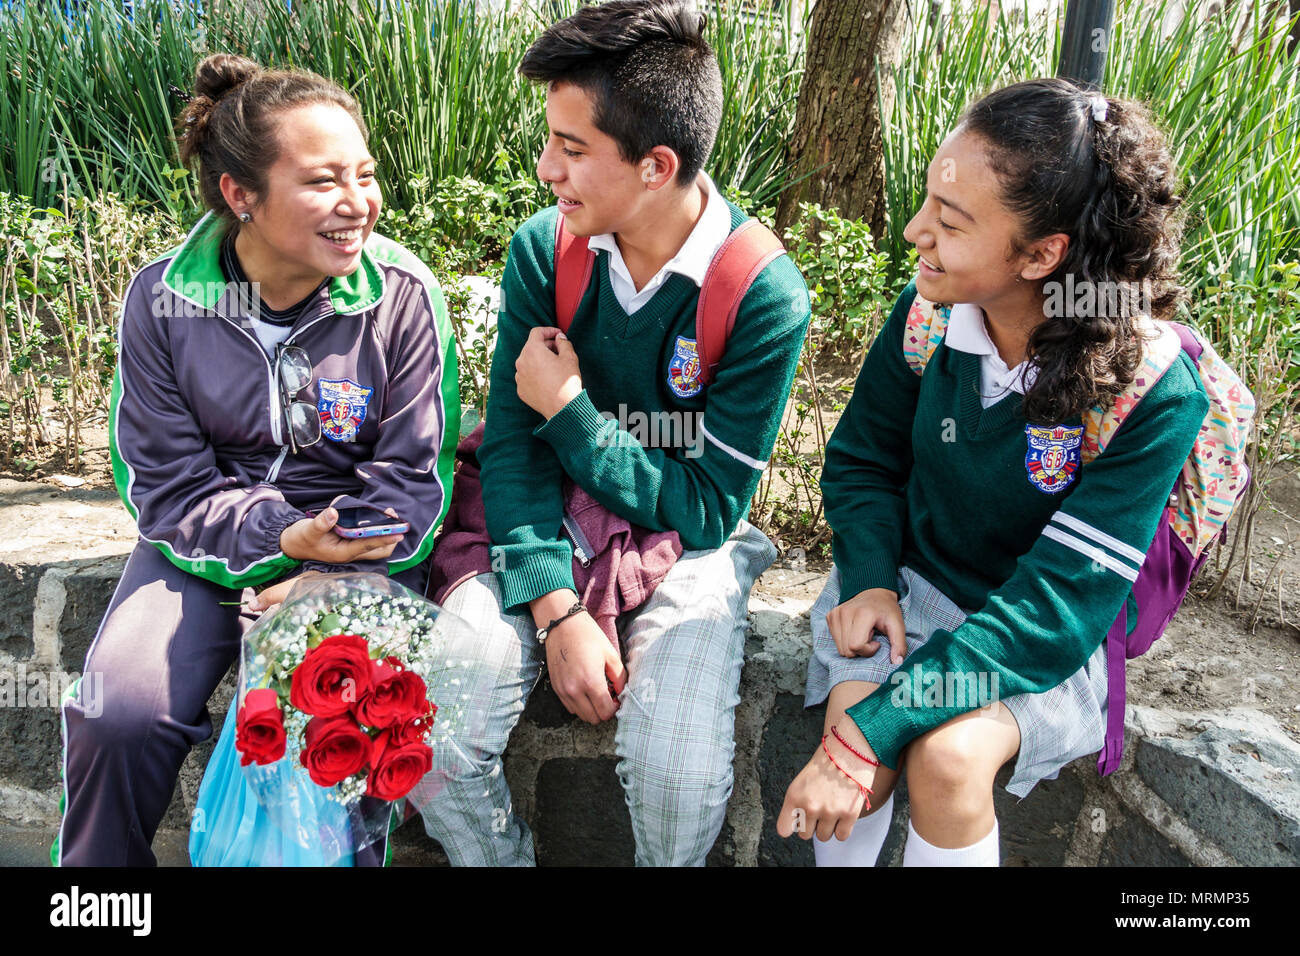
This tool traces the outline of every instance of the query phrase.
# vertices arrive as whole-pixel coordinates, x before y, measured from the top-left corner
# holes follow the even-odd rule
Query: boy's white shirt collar
[[[967,303],[957,303],[952,306],[944,342],[948,347],[981,357],[981,395],[995,400],[1005,394],[1008,389],[1023,394],[1034,384],[1038,369],[1024,360],[1013,368],[1008,368],[988,333],[982,310],[977,306]]]
[[[622,309],[630,315],[651,299],[670,273],[676,273],[691,279],[697,286],[701,286],[711,260],[731,232],[731,211],[708,174],[700,172],[700,184],[705,187],[707,198],[704,210],[692,231],[676,254],[638,292],[612,233],[593,235],[588,240],[589,250],[605,250],[609,255],[609,269],[612,289]]]

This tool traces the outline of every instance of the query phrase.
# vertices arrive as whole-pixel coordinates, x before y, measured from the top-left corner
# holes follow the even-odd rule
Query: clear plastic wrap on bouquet
[[[394,804],[405,799],[420,807],[440,790],[446,774],[434,754],[461,751],[482,732],[485,715],[465,689],[477,685],[467,670],[475,665],[464,650],[474,638],[467,623],[391,579],[371,572],[313,576],[296,583],[280,606],[263,616],[244,637],[238,690],[226,727],[201,788],[199,804],[211,832],[190,839],[196,863],[271,865],[348,865],[358,851],[385,840],[395,820]],[[243,780],[233,779],[236,756]]]

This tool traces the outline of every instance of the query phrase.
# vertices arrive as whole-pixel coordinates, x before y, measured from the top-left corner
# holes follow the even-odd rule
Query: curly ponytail
[[[1142,104],[1132,100],[1102,97],[1062,79],[1038,79],[1015,84],[991,93],[967,109],[957,127],[980,135],[988,150],[989,161],[1000,182],[1003,203],[1022,223],[1016,249],[1058,232],[1069,236],[1069,246],[1058,268],[1041,282],[1046,320],[1031,334],[1026,355],[1037,367],[1037,378],[1024,396],[1024,417],[1035,423],[1059,422],[1107,402],[1132,382],[1143,352],[1134,321],[1139,313],[1167,320],[1184,294],[1177,271],[1182,228],[1174,165],[1165,139]],[[1070,298],[1075,288],[1087,293],[1077,310]]]
[[[341,107],[353,118],[364,138],[368,133],[355,99],[330,80],[308,71],[266,71],[255,62],[242,56],[224,53],[210,55],[196,66],[194,93],[177,120],[179,154],[183,164],[197,164],[200,192],[206,206],[236,225],[236,220],[220,190],[220,177],[226,172],[260,201],[266,196],[268,173],[281,154],[274,121],[281,111],[302,105],[329,103]]]

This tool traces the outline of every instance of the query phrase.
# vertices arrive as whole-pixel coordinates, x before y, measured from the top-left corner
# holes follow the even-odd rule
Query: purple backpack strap
[[[1200,343],[1186,326],[1176,322],[1169,322],[1169,324],[1178,335],[1182,349],[1194,362],[1199,361],[1203,349]]]
[[[1098,759],[1097,770],[1103,776],[1115,771],[1122,757],[1126,704],[1126,675],[1125,670],[1127,626],[1127,597],[1106,637],[1106,650],[1108,689],[1105,742]]]
[[[1163,515],[1132,590],[1139,612],[1132,636],[1127,631],[1127,597],[1106,636],[1108,687],[1105,742],[1096,764],[1099,774],[1106,775],[1117,769],[1122,756],[1126,708],[1126,659],[1143,654],[1162,633],[1180,604],[1187,585],[1208,556],[1208,551],[1197,559],[1180,543]],[[1180,341],[1181,347],[1195,362],[1204,349],[1186,326],[1170,322]],[[1142,608],[1168,607],[1168,616],[1142,613]]]

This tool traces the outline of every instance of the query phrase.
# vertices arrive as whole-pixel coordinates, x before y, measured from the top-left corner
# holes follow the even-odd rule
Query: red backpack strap
[[[707,385],[713,381],[715,368],[724,354],[726,342],[733,328],[740,304],[753,282],[768,264],[785,253],[782,243],[773,232],[757,220],[750,218],[731,233],[714,256],[702,282],[696,313],[697,352],[700,364],[699,382]]]
[[[591,278],[596,254],[588,247],[588,237],[575,237],[564,228],[565,217],[561,214],[557,216],[555,244],[555,300],[557,325],[563,332],[567,332]]]

